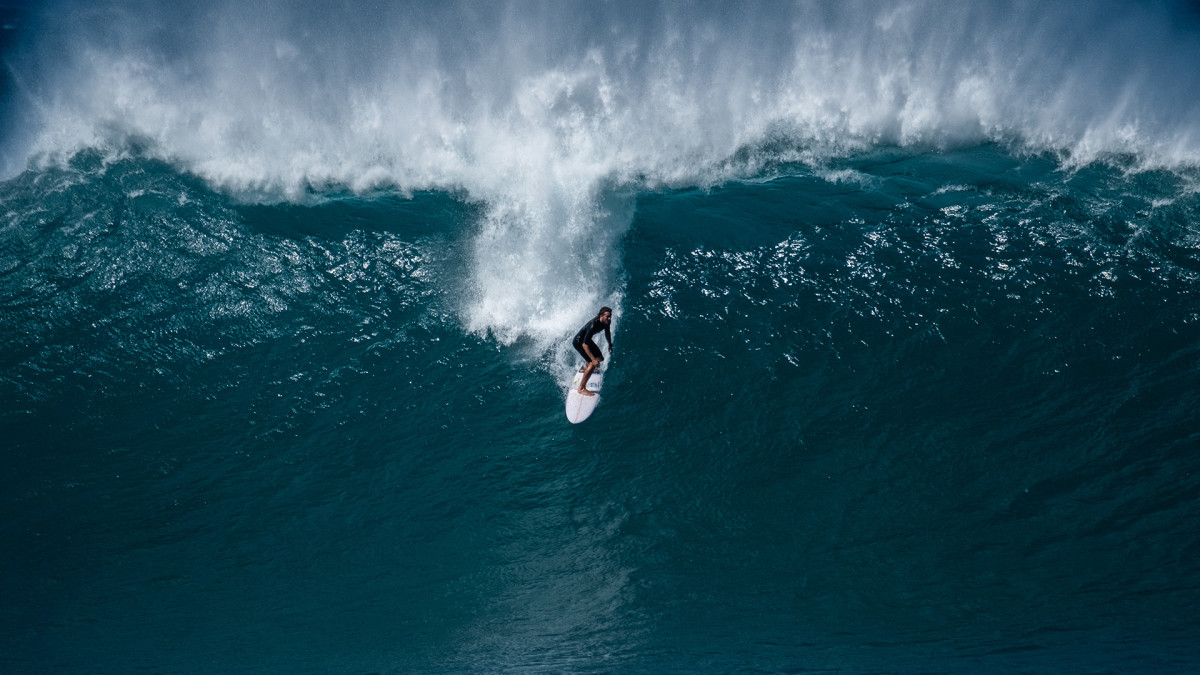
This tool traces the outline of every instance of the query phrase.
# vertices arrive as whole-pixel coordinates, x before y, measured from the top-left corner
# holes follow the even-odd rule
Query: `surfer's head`
[[[598,319],[606,321],[611,321],[612,314],[612,310],[610,307],[604,306],[599,311],[596,317]]]

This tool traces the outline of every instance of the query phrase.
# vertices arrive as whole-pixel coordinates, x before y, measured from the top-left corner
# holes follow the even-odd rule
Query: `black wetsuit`
[[[592,357],[588,355],[584,348],[584,344],[591,350],[595,358],[601,361],[605,360],[603,354],[592,338],[598,333],[608,329],[608,325],[597,318],[590,320],[575,336],[572,343],[573,347],[584,357],[585,361],[590,361]],[[609,346],[611,350],[611,339]]]

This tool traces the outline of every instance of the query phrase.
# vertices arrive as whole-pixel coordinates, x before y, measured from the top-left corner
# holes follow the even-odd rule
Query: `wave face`
[[[1101,165],[1066,172],[1054,157],[1015,157],[995,145],[944,153],[875,152],[760,182],[639,193],[617,256],[623,287],[605,399],[590,421],[570,426],[562,411],[571,325],[548,350],[530,339],[507,344],[472,329],[461,307],[475,278],[476,239],[489,207],[447,192],[332,198],[318,205],[246,205],[159,161],[82,152],[68,166],[28,172],[1,185],[0,264],[0,532],[10,548],[0,563],[0,650],[10,671],[244,670],[425,671],[839,669],[845,672],[1195,671],[1200,600],[1195,521],[1200,315],[1193,300],[1200,277],[1200,181],[1167,171],[1135,173]]]
[[[1197,16],[1183,5],[967,3],[827,4],[274,4],[44,3],[5,31],[4,180],[0,182],[0,507],[0,662],[7,671],[662,672],[1195,672],[1200,666],[1200,543],[1195,526],[1200,362],[1200,173],[1197,151]],[[603,403],[582,426],[564,420],[564,388],[579,361],[566,341],[602,303],[618,310]]]

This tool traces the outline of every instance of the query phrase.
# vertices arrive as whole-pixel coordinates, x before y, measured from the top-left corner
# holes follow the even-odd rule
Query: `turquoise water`
[[[1190,673],[1200,665],[1197,378],[1200,373],[1200,182],[1189,59],[1200,50],[1192,14],[1168,3],[1138,10],[982,5],[972,9],[758,5],[745,14],[700,4],[693,16],[668,8],[380,7],[329,15],[319,6],[272,5],[254,17],[231,5],[199,10],[53,3],[28,11],[8,49],[9,171],[0,186],[0,662],[6,672],[489,672]],[[565,386],[578,362],[568,340],[601,303],[616,307],[613,354],[600,407],[580,426],[564,419]],[[1006,46],[1042,52],[1036,82],[1025,71]],[[1068,93],[1096,92],[1083,99],[1045,97],[1047,81]],[[1154,108],[1104,95],[1134,90]],[[1078,71],[1072,49],[1106,69]],[[1151,78],[1139,66],[1152,57],[1164,66]],[[54,64],[35,57],[71,45]]]

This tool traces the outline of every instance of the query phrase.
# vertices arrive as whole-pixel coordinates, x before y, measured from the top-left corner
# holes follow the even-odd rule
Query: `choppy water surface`
[[[4,39],[7,176],[0,185],[0,622],[0,662],[11,672],[451,671],[1192,672],[1198,664],[1200,545],[1194,526],[1200,477],[1197,377],[1200,366],[1200,176],[1196,167],[1195,17],[1183,6],[853,5],[540,8],[524,5],[371,8],[276,5],[252,16],[233,4],[185,10],[130,4],[48,3],[20,13]],[[567,341],[601,303],[616,307],[615,346],[601,407],[584,425],[565,422],[562,389],[578,363]]]

